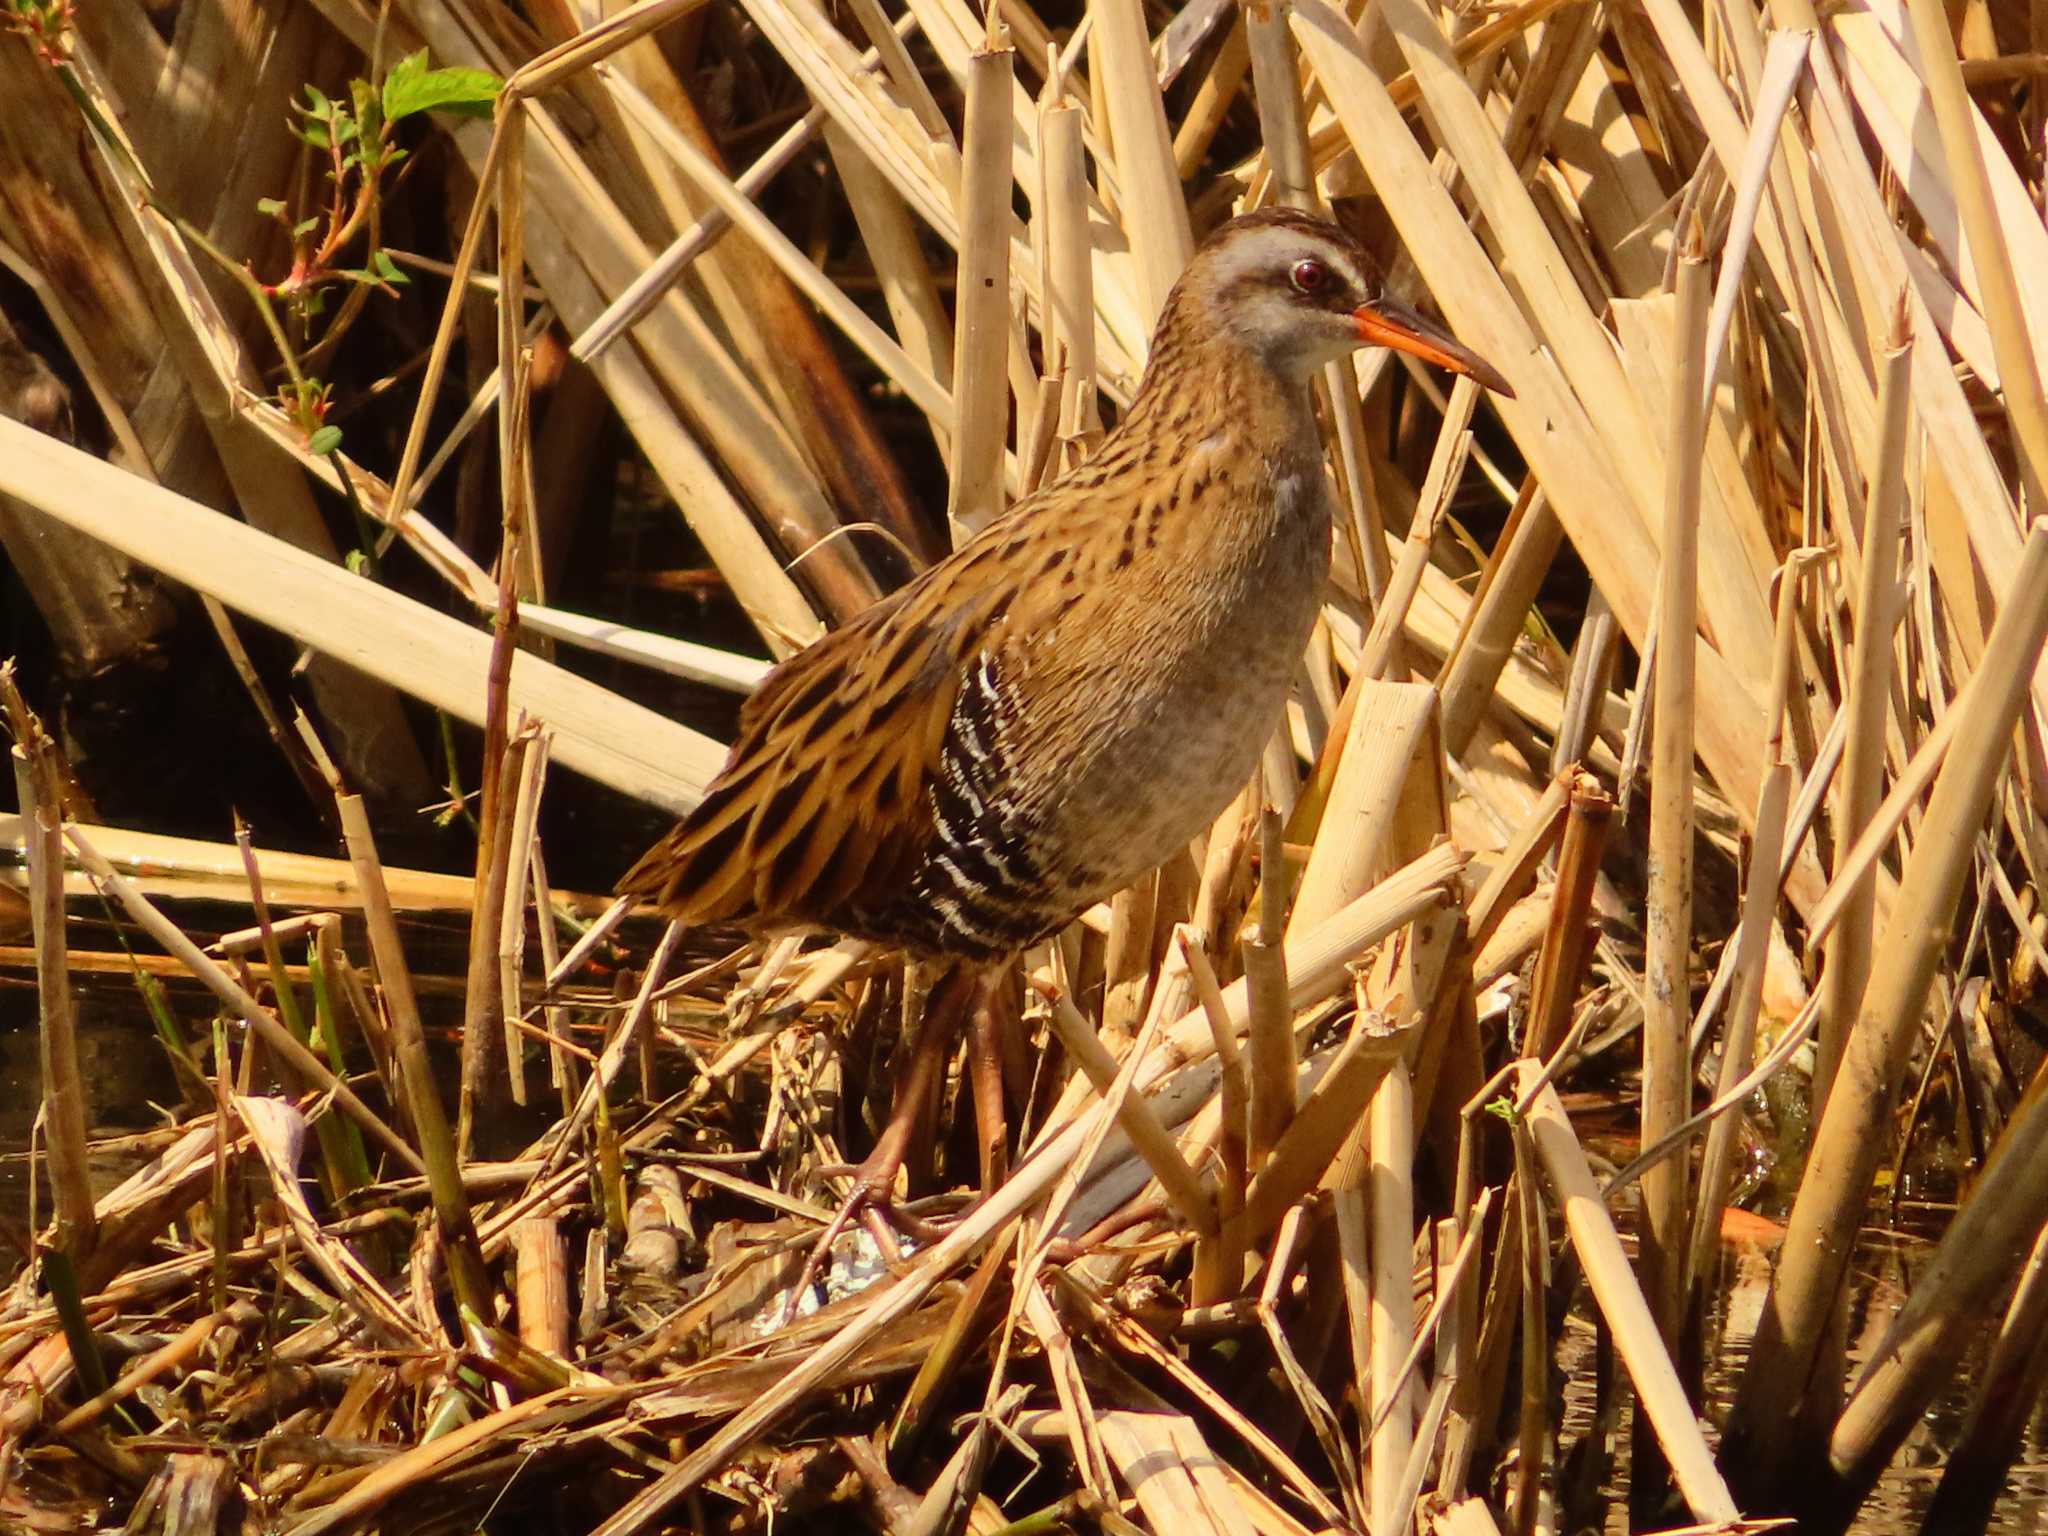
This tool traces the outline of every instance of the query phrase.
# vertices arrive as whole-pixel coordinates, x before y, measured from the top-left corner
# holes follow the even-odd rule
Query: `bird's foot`
[[[933,1221],[897,1203],[892,1194],[896,1169],[864,1166],[854,1170],[856,1182],[811,1248],[802,1270],[784,1302],[781,1325],[794,1321],[807,1296],[820,1308],[834,1299],[829,1282],[821,1280],[833,1258],[833,1249],[857,1220],[864,1228],[874,1248],[874,1261],[853,1260],[855,1264],[874,1263],[886,1270],[915,1250],[939,1240],[952,1223]]]

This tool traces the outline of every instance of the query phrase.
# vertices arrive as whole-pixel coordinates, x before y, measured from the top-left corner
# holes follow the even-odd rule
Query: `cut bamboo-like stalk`
[[[1318,204],[1314,169],[1310,162],[1298,67],[1293,42],[1280,8],[1267,2],[1244,5],[1242,17],[1250,59],[1263,153],[1272,175],[1275,200],[1297,208],[1314,209]],[[1337,373],[1340,380],[1349,372]]]
[[[1614,810],[1613,800],[1591,775],[1577,775],[1571,786],[1551,908],[1531,985],[1524,1054],[1545,1061],[1563,1044],[1569,1029],[1589,953],[1588,924],[1608,827]]]
[[[558,1221],[551,1215],[524,1218],[511,1229],[515,1261],[515,1290],[519,1338],[526,1345],[562,1360],[568,1358],[569,1324],[566,1249]]]
[[[1010,228],[1012,221],[1013,50],[988,48],[971,57],[967,78],[960,220],[962,232],[956,287],[956,338],[952,387],[954,447],[947,511],[956,546],[1002,511],[1004,451],[1009,418],[1008,351],[1010,328]]]
[[[1879,394],[1880,432],[1863,523],[1847,693],[1843,708],[1847,718],[1836,824],[1843,829],[1862,829],[1871,822],[1880,802],[1892,674],[1893,628],[1903,611],[1897,597],[1896,558],[1905,504],[1904,460],[1910,399],[1911,340],[1902,299],[1884,362]],[[1814,1076],[1814,1110],[1820,1113],[1870,972],[1878,882],[1862,880],[1847,898],[1824,950],[1823,999]]]
[[[1708,1447],[1648,1305],[1632,1271],[1600,1191],[1554,1089],[1545,1084],[1524,1107],[1524,1115],[1544,1170],[1564,1211],[1566,1225],[1590,1287],[1633,1379],[1639,1402],[1658,1439],[1683,1497],[1698,1520],[1712,1525],[1736,1520],[1738,1511]],[[1540,1082],[1541,1066],[1525,1059],[1519,1070],[1524,1091]]]
[[[1677,335],[1679,352],[1673,368],[1664,529],[1661,545],[1660,610],[1648,856],[1642,1134],[1646,1143],[1657,1141],[1685,1118],[1689,1108],[1690,949],[1692,925],[1695,659],[1697,651],[1700,482],[1704,422],[1702,386],[1709,275],[1697,223],[1689,231],[1679,261]],[[1644,1228],[1641,1252],[1647,1293],[1668,1344],[1677,1341],[1688,1193],[1683,1169],[1666,1164],[1643,1182]]]
[[[1802,1460],[1786,1422],[1811,1392],[1827,1387],[1811,1378],[1832,1318],[1846,1301],[1842,1281],[1884,1144],[1883,1132],[1933,973],[1941,958],[1980,822],[2007,754],[2048,626],[2048,527],[2031,532],[1977,671],[1949,711],[1960,722],[1904,871],[1866,991],[1791,1214],[1780,1270],[1757,1333],[1729,1429],[1735,1453],[1765,1469],[1766,1480],[1786,1474]]]
[[[1370,1106],[1372,1232],[1372,1372],[1370,1402],[1378,1428],[1370,1441],[1370,1481],[1374,1530],[1398,1530],[1410,1511],[1396,1506],[1413,1442],[1412,1413],[1401,1399],[1411,1392],[1402,1363],[1414,1334],[1412,1275],[1414,1231],[1413,1218],[1414,1098],[1407,1067],[1396,1060],[1379,1085]]]

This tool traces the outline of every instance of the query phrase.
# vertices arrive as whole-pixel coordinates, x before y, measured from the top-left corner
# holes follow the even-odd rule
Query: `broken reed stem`
[[[1523,1113],[1530,1137],[1565,1217],[1566,1227],[1591,1290],[1633,1380],[1639,1401],[1685,1500],[1697,1519],[1710,1525],[1737,1520],[1738,1511],[1703,1436],[1655,1320],[1631,1268],[1599,1188],[1554,1089],[1545,1083],[1525,1101]],[[1520,1092],[1525,1094],[1541,1082],[1542,1066],[1525,1058],[1519,1069]]]
[[[1181,1153],[1178,1145],[1148,1102],[1139,1096],[1125,1095],[1119,1104],[1118,1121],[1148,1165],[1178,1216],[1202,1238],[1213,1238],[1218,1230],[1216,1203]],[[1118,1063],[1086,1021],[1064,996],[1059,996],[1048,1014],[1048,1024],[1099,1094],[1107,1097],[1117,1077]]]
[[[1371,1331],[1371,1405],[1377,1427],[1368,1447],[1373,1530],[1397,1531],[1412,1513],[1396,1506],[1413,1444],[1412,1412],[1405,1401],[1412,1393],[1401,1362],[1414,1337],[1413,1270],[1414,1220],[1413,1162],[1415,1149],[1414,1094],[1407,1067],[1398,1060],[1392,1063],[1371,1099],[1369,1125],[1372,1262]]]
[[[1905,506],[1904,458],[1910,402],[1911,341],[1908,316],[1902,292],[1883,364],[1878,400],[1880,429],[1863,524],[1847,691],[1844,754],[1838,774],[1837,826],[1860,829],[1870,824],[1881,799],[1893,661],[1893,629],[1903,613],[1895,564]],[[1876,914],[1877,881],[1864,879],[1845,900],[1835,927],[1824,946],[1823,997],[1813,1081],[1813,1114],[1822,1114],[1842,1049],[1869,976]],[[1850,850],[1838,847],[1837,875]]]
[[[411,979],[366,809],[360,795],[339,792],[336,798],[346,845],[363,903],[364,919],[389,1022],[389,1037],[408,1116],[424,1160],[417,1170],[425,1173],[455,1298],[483,1316],[491,1316],[492,1288],[481,1255],[456,1144],[434,1076]]]
[[[1249,1166],[1255,1173],[1264,1169],[1294,1115],[1298,1096],[1298,1062],[1288,998],[1288,976],[1282,937],[1285,931],[1284,858],[1280,847],[1278,811],[1269,804],[1262,809],[1261,919],[1244,930],[1241,946],[1250,1011],[1247,1050],[1249,1061]]]
[[[38,1040],[48,1168],[54,1200],[54,1246],[75,1264],[82,1263],[97,1241],[97,1228],[89,1168],[87,1099],[78,1057],[68,969],[63,883],[64,873],[61,791],[53,766],[54,749],[15,688],[10,664],[0,681],[6,692],[17,743],[11,750],[28,874],[28,902],[35,947],[38,1005]]]
[[[1552,902],[1531,984],[1524,1054],[1546,1061],[1564,1041],[1570,1025],[1591,944],[1589,923],[1601,859],[1614,808],[1613,800],[1590,774],[1576,774],[1571,783]]]
[[[1099,429],[1092,253],[1088,227],[1089,210],[1082,111],[1062,95],[1051,98],[1057,82],[1048,80],[1048,97],[1040,116],[1040,173],[1044,191],[1039,210],[1044,265],[1046,360],[1048,373],[1058,376],[1061,390],[1058,432],[1070,442]]]
[[[1699,568],[1699,527],[1704,427],[1701,387],[1710,275],[1697,221],[1686,232],[1678,268],[1676,333],[1678,352],[1673,369],[1661,558],[1660,607],[1648,849],[1642,1138],[1654,1143],[1685,1119],[1689,1106],[1690,960],[1693,874],[1694,696]],[[1646,1291],[1667,1343],[1677,1340],[1681,1274],[1687,1230],[1685,1169],[1668,1163],[1643,1180],[1644,1226],[1641,1249]]]
[[[961,235],[955,292],[957,337],[953,357],[954,448],[947,512],[956,546],[1002,511],[1005,449],[1009,416],[1008,355],[1010,328],[1010,228],[1012,221],[1013,49],[987,47],[968,60],[960,208]]]
[[[1837,1076],[1842,1091],[1830,1094],[1790,1218],[1778,1276],[1755,1338],[1730,1425],[1731,1453],[1760,1470],[1764,1482],[1777,1483],[1808,1462],[1787,1421],[1811,1392],[1833,1389],[1813,1379],[1834,1315],[1847,1302],[1842,1283],[1883,1149],[1895,1091],[1918,1030],[1921,1009],[1948,940],[1953,915],[1994,785],[2004,766],[2048,625],[2048,526],[2031,530],[1978,667],[1949,710],[1957,729],[1910,853]]]
[[[1188,924],[1178,924],[1174,935],[1203,1015],[1208,1022],[1220,1072],[1218,1092],[1220,1124],[1216,1148],[1218,1168],[1217,1211],[1221,1233],[1238,1234],[1233,1243],[1217,1242],[1208,1266],[1198,1263],[1191,1300],[1194,1305],[1207,1305],[1236,1294],[1243,1282],[1242,1227],[1233,1223],[1243,1210],[1249,1180],[1247,1135],[1249,1092],[1245,1067],[1218,981],[1202,944],[1200,933]]]

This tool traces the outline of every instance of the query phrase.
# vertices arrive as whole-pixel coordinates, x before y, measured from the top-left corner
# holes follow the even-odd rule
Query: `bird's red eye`
[[[1297,262],[1291,270],[1290,279],[1296,290],[1304,294],[1317,294],[1327,287],[1330,279],[1329,269],[1319,260],[1309,258]]]

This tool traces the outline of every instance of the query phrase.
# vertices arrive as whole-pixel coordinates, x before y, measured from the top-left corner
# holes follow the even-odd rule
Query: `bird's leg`
[[[962,964],[951,969],[933,988],[927,999],[908,1069],[895,1088],[889,1120],[871,1152],[855,1171],[853,1185],[813,1248],[792,1292],[786,1315],[792,1315],[798,1299],[808,1291],[834,1243],[856,1216],[866,1221],[886,1264],[897,1257],[888,1223],[892,1219],[916,1235],[919,1225],[895,1209],[893,1195],[896,1176],[923,1123],[927,1105],[935,1099],[964,1014],[981,989],[976,969]]]
[[[984,1197],[996,1190],[1008,1177],[1007,1133],[1000,1037],[1007,1022],[1002,1014],[1002,972],[990,969],[980,978],[970,1014],[968,1062],[975,1109],[981,1190]]]

